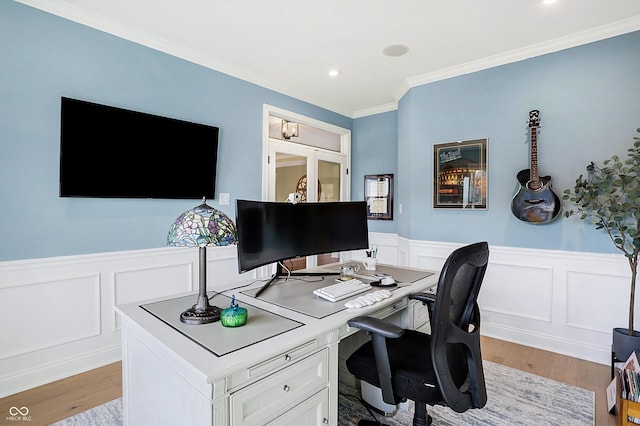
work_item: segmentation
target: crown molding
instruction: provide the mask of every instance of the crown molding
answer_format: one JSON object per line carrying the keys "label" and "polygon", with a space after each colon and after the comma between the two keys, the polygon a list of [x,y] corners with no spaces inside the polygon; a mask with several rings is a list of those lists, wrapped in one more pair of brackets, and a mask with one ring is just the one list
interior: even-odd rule
{"label": "crown molding", "polygon": [[385,104],[369,108],[366,108],[354,111],[350,118],[354,119],[377,114],[393,111],[398,109],[398,102],[393,102]]}
{"label": "crown molding", "polygon": [[87,10],[70,3],[47,0],[13,0],[20,3],[88,27],[117,37],[197,64],[252,83],[264,86],[264,83],[259,83],[256,76],[244,69],[214,58],[198,50],[190,48],[182,44],[172,42],[168,40],[127,25],[123,24]]}
{"label": "crown molding", "polygon": [[47,0],[13,0],[17,2],[77,23],[112,35],[205,67],[259,86],[294,98],[351,118],[353,111],[341,111],[332,106],[321,105],[315,99],[308,99],[292,92],[286,87],[268,80],[245,69],[217,59],[200,51],[156,36],[93,13],[70,3]]}
{"label": "crown molding", "polygon": [[617,22],[541,43],[442,69],[405,79],[393,94],[394,102],[352,111],[340,111],[334,107],[318,104],[315,100],[305,98],[276,83],[269,81],[245,69],[214,58],[199,51],[121,24],[66,2],[46,0],[13,0],[19,3],[35,8],[118,37],[171,55],[283,94],[354,119],[398,109],[398,102],[411,88],[462,75],[480,71],[581,45],[640,30],[640,14]]}
{"label": "crown molding", "polygon": [[353,118],[360,118],[365,116],[393,110],[397,110],[399,101],[411,88],[499,66],[524,60],[535,57],[602,40],[624,34],[640,30],[640,14],[614,23],[534,45],[473,61],[405,79],[399,86],[393,95],[396,102],[354,111]]}
{"label": "crown molding", "polygon": [[612,37],[640,30],[640,14],[615,23],[580,32],[546,42],[538,43],[524,48],[511,51],[435,71],[406,79],[404,83],[396,92],[396,100],[400,100],[410,88],[450,78],[483,70],[539,56],[598,41]]}

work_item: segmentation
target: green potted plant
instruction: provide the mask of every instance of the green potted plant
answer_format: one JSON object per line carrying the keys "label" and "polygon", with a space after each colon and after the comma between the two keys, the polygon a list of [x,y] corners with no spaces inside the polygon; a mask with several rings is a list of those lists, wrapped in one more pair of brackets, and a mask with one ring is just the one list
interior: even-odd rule
{"label": "green potted plant", "polygon": [[640,248],[640,137],[634,137],[635,141],[632,148],[628,148],[628,158],[624,160],[615,155],[608,159],[600,166],[592,162],[586,168],[588,172],[586,178],[581,175],[576,179],[574,188],[564,190],[562,199],[571,201],[574,205],[571,209],[565,210],[565,217],[579,214],[581,220],[590,219],[597,229],[604,230],[609,236],[615,247],[624,253],[631,270],[631,281],[628,316],[628,328],[613,328],[613,349],[617,359],[626,360],[633,350],[640,350],[640,332],[634,330],[634,314],[636,281]]}

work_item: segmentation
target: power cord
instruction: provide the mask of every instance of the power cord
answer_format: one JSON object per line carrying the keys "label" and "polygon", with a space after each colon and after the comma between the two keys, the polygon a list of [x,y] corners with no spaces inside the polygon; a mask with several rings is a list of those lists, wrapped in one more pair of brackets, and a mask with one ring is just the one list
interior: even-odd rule
{"label": "power cord", "polygon": [[[252,282],[238,286],[233,288],[227,289],[220,291],[214,291],[213,295],[207,298],[210,301],[217,296],[232,291],[251,286],[258,282],[265,282],[269,279],[263,279],[261,280],[253,280]],[[320,282],[324,280],[324,276],[321,276],[316,279],[306,279],[298,278],[299,281],[308,282],[306,283],[313,282]],[[284,265],[283,263],[279,262],[282,268],[286,270],[288,274],[284,281],[290,280],[291,274],[291,270]]]}
{"label": "power cord", "polygon": [[257,282],[262,282],[267,280],[255,280],[251,282],[250,283],[241,285],[233,288],[222,290],[224,291],[214,291],[214,294],[208,298],[209,301],[213,299],[215,297],[219,295],[222,295],[227,292],[236,290],[250,286]]}
{"label": "power cord", "polygon": [[[284,279],[284,281],[288,281],[291,277],[291,275],[293,271],[293,263],[290,259],[286,260],[291,263],[291,267],[287,267],[284,262],[286,261],[278,262],[278,263],[281,267],[283,270],[287,272],[287,276]],[[324,276],[320,276],[320,277],[316,279],[300,278],[298,276],[297,280],[300,281],[310,283],[319,282],[324,281]]]}
{"label": "power cord", "polygon": [[288,280],[290,278],[291,274],[291,269],[286,266],[284,262],[278,262],[278,263],[281,267],[281,268],[287,272],[287,275],[286,280]]}

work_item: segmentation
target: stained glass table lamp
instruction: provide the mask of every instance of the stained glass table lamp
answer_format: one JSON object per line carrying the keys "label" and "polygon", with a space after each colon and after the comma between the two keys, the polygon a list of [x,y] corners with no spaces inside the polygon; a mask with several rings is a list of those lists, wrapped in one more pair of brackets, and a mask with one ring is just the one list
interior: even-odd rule
{"label": "stained glass table lamp", "polygon": [[221,308],[210,305],[206,290],[206,246],[225,246],[237,243],[237,230],[231,219],[222,212],[206,204],[206,200],[204,197],[202,204],[187,211],[179,216],[169,230],[167,241],[168,246],[199,247],[199,291],[197,303],[182,313],[180,317],[181,322],[192,325],[204,324],[214,322],[220,319]]}

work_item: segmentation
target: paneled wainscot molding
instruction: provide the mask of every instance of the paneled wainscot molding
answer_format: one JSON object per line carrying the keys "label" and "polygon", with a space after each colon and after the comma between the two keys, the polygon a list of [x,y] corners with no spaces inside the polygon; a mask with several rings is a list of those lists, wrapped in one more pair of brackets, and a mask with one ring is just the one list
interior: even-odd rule
{"label": "paneled wainscot molding", "polygon": [[[5,396],[117,361],[121,359],[120,328],[114,309],[116,305],[149,299],[183,295],[198,290],[198,251],[185,248],[160,248],[154,249],[17,261],[0,262],[0,338],[3,343],[0,350],[0,398]],[[623,256],[613,255],[491,246],[490,262],[479,300],[482,313],[482,331],[485,335],[604,364],[610,363],[611,328],[626,325],[629,268]],[[370,244],[379,247],[378,262],[439,271],[450,252],[463,244],[408,240],[394,234],[370,233]],[[269,276],[269,267],[241,275],[237,274],[236,247],[212,247],[207,250],[208,288],[213,289],[222,284]],[[362,259],[365,251],[355,251],[346,256],[352,259]]]}

